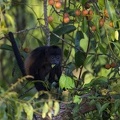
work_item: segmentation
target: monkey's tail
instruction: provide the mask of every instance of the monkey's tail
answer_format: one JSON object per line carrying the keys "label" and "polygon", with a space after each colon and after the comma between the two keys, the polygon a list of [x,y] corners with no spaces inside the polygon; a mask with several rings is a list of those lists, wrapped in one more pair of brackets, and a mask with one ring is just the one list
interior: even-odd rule
{"label": "monkey's tail", "polygon": [[19,67],[21,71],[23,76],[25,76],[26,75],[24,67],[24,64],[19,51],[16,43],[12,32],[9,32],[8,34],[10,42],[11,42],[14,53]]}

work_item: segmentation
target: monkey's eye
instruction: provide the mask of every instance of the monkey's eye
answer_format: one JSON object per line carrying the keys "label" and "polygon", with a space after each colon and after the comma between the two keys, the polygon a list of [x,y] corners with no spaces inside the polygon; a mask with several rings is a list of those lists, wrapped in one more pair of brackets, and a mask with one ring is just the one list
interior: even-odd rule
{"label": "monkey's eye", "polygon": [[55,56],[51,56],[51,59],[54,60]]}
{"label": "monkey's eye", "polygon": [[59,60],[60,58],[59,54],[58,56],[57,54],[56,59]]}

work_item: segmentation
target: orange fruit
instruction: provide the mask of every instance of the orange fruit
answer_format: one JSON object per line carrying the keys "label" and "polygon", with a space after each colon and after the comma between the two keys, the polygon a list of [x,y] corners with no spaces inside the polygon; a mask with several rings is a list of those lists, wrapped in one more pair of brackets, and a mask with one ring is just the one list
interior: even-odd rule
{"label": "orange fruit", "polygon": [[53,21],[53,17],[52,16],[48,16],[48,21],[49,23]]}
{"label": "orange fruit", "polygon": [[69,17],[69,14],[68,13],[64,13],[63,17],[66,18],[64,17]]}
{"label": "orange fruit", "polygon": [[88,12],[88,20],[91,20],[93,16],[93,12],[94,11],[90,10]]}
{"label": "orange fruit", "polygon": [[110,69],[111,67],[111,65],[110,64],[106,64],[105,67],[106,69]]}
{"label": "orange fruit", "polygon": [[80,16],[81,12],[78,8],[75,12],[76,17],[77,16]]}
{"label": "orange fruit", "polygon": [[116,63],[114,62],[113,62],[109,65],[113,68],[115,68],[116,67]]}
{"label": "orange fruit", "polygon": [[93,25],[91,28],[92,31],[96,31],[96,26]]}
{"label": "orange fruit", "polygon": [[22,49],[27,53],[31,52],[30,51],[30,49],[26,47],[27,48]]}
{"label": "orange fruit", "polygon": [[59,1],[55,3],[55,7],[58,9],[60,9],[62,5],[61,2],[60,3]]}
{"label": "orange fruit", "polygon": [[104,13],[105,18],[106,17],[109,17],[108,12],[105,8]]}
{"label": "orange fruit", "polygon": [[88,10],[84,9],[82,12],[83,17],[84,16],[87,16],[88,14]]}
{"label": "orange fruit", "polygon": [[49,0],[48,3],[50,5],[54,5],[54,0]]}
{"label": "orange fruit", "polygon": [[110,22],[109,25],[111,27],[113,27],[113,22]]}
{"label": "orange fruit", "polygon": [[64,17],[63,20],[64,23],[68,23],[70,21],[69,17]]}
{"label": "orange fruit", "polygon": [[104,23],[105,21],[102,17],[99,21],[99,23],[100,27],[104,26]]}

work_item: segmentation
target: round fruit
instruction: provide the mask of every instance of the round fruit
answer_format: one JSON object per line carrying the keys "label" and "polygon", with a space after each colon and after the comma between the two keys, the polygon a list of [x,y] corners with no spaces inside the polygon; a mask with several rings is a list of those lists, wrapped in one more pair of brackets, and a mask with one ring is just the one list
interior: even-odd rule
{"label": "round fruit", "polygon": [[88,12],[88,20],[91,20],[93,16],[93,12],[94,11],[90,10]]}
{"label": "round fruit", "polygon": [[113,68],[115,68],[116,67],[116,63],[114,62],[113,62],[109,65]]}
{"label": "round fruit", "polygon": [[92,31],[96,31],[96,26],[93,25],[91,28]]}
{"label": "round fruit", "polygon": [[99,23],[100,27],[104,26],[104,23],[105,21],[102,17],[99,21]]}
{"label": "round fruit", "polygon": [[111,67],[111,65],[110,64],[106,64],[105,67],[106,69],[110,69]]}
{"label": "round fruit", "polygon": [[26,47],[27,48],[22,49],[27,53],[31,52],[30,51],[30,49]]}
{"label": "round fruit", "polygon": [[63,20],[64,23],[68,23],[70,21],[69,17],[64,17]]}
{"label": "round fruit", "polygon": [[48,3],[50,5],[54,5],[54,0],[49,0]]}
{"label": "round fruit", "polygon": [[88,14],[88,10],[84,9],[82,12],[83,17],[84,16],[87,16]]}
{"label": "round fruit", "polygon": [[75,12],[76,17],[77,16],[80,16],[81,12],[78,8]]}
{"label": "round fruit", "polygon": [[91,10],[89,10],[88,13],[89,15],[93,15],[93,11]]}
{"label": "round fruit", "polygon": [[53,21],[53,17],[52,16],[48,16],[48,21],[49,23]]}
{"label": "round fruit", "polygon": [[55,7],[58,9],[60,9],[62,5],[61,2],[60,3],[59,1],[55,3]]}
{"label": "round fruit", "polygon": [[104,13],[105,18],[106,17],[109,17],[108,12],[105,8]]}
{"label": "round fruit", "polygon": [[69,14],[68,13],[64,13],[63,17],[66,18],[64,17],[69,17]]}
{"label": "round fruit", "polygon": [[113,22],[110,22],[109,25],[111,27],[113,27]]}

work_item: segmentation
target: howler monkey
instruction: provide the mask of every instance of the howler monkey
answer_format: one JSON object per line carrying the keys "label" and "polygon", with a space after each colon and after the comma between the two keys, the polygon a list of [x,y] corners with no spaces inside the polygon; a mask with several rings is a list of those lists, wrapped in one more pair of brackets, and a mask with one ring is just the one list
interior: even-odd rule
{"label": "howler monkey", "polygon": [[[61,49],[57,46],[42,46],[44,47],[39,47],[32,51],[28,57],[26,58],[25,63],[25,68],[26,74],[34,76],[35,81],[36,79],[35,84],[34,82],[35,86],[38,91],[42,89],[43,90],[47,89],[45,87],[40,80],[45,80],[45,77],[49,74],[48,82],[49,81],[51,83],[55,81],[55,75],[57,75],[57,79],[59,79],[61,75],[61,62],[62,58]],[[52,65],[56,65],[53,67],[52,69]]]}
{"label": "howler monkey", "polygon": [[[43,90],[49,90],[44,85],[43,83],[47,75],[48,75],[48,79],[49,83],[53,83],[55,80],[55,76],[57,76],[58,81],[60,77],[62,72],[61,69],[62,54],[61,50],[58,46],[52,45],[54,46],[45,46],[39,47],[35,49],[29,54],[24,63],[24,66],[17,46],[13,36],[12,32],[9,32],[9,38],[12,44],[13,50],[19,66],[21,71],[23,75],[30,75],[34,76],[34,83],[35,87],[38,91]],[[51,66],[54,65],[54,67]]]}

